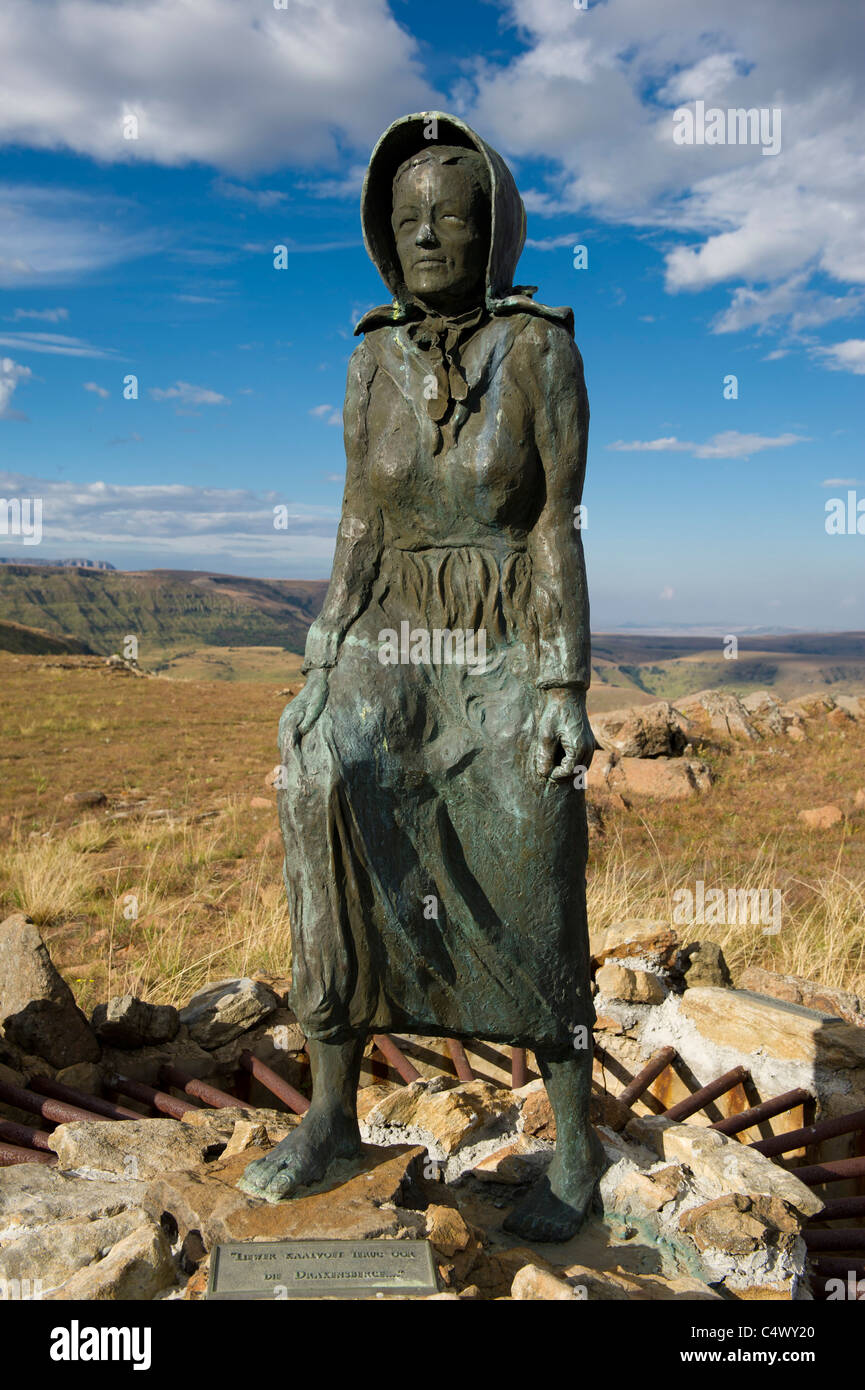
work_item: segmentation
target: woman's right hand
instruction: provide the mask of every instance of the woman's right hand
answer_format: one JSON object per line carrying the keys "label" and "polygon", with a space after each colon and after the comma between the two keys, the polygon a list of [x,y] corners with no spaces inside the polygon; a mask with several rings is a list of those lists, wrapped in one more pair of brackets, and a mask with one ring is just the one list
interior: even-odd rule
{"label": "woman's right hand", "polygon": [[328,673],[326,668],[315,668],[309,672],[303,689],[289,703],[281,716],[279,728],[279,745],[282,750],[295,750],[303,736],[312,728],[325,706],[328,694]]}

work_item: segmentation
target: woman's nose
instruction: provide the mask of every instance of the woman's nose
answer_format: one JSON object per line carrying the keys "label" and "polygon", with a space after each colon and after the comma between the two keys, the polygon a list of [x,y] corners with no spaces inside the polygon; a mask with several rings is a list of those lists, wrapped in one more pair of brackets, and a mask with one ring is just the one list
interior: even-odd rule
{"label": "woman's nose", "polygon": [[416,244],[420,246],[431,246],[437,244],[437,239],[429,219],[421,222],[416,235]]}

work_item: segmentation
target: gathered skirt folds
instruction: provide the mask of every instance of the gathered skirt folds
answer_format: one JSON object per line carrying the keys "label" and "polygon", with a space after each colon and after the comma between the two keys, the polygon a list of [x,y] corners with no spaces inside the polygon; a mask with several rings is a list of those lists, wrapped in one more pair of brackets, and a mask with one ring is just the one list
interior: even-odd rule
{"label": "gathered skirt folds", "polygon": [[[585,901],[587,839],[584,794],[570,782],[542,780],[534,769],[535,734],[545,695],[534,686],[538,638],[531,621],[529,557],[523,550],[456,544],[420,550],[386,550],[369,604],[346,635],[329,678],[326,708],[295,750],[280,750],[285,770],[279,802],[293,953],[292,1006],[308,1037],[341,1043],[356,1034],[393,1030],[564,1050],[572,1044],[574,1028],[593,1024]],[[475,665],[449,663],[431,642],[430,660],[381,663],[382,633],[405,634],[404,623],[411,629],[484,632],[486,660]]]}

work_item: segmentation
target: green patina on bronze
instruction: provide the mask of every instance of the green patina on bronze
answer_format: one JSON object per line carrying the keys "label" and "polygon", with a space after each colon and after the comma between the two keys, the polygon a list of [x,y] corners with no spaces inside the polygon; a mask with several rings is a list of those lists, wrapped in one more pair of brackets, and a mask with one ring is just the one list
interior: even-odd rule
{"label": "green patina on bronze", "polygon": [[[578,769],[589,765],[594,744],[584,708],[590,673],[588,597],[580,533],[574,523],[585,471],[588,406],[571,311],[533,303],[532,289],[511,284],[525,236],[524,207],[503,159],[456,117],[427,113],[400,119],[384,134],[372,155],[361,202],[365,243],[394,300],[364,315],[349,368],[345,407],[346,486],[330,588],[306,646],[307,685],[282,715],[279,746],[285,772],[279,803],[293,941],[293,1007],[311,1043],[313,1106],[296,1134],[247,1170],[243,1186],[273,1198],[288,1195],[358,1147],[354,1095],[363,1043],[369,1033],[390,1030],[492,1040],[534,1048],[558,1118],[557,1157],[512,1228],[537,1239],[564,1239],[578,1226],[592,1192],[600,1158],[587,1119],[592,1050],[572,1047],[592,1026],[585,899],[586,819]],[[442,632],[484,634],[482,663],[449,661]],[[400,660],[383,650],[384,634],[400,635]]]}

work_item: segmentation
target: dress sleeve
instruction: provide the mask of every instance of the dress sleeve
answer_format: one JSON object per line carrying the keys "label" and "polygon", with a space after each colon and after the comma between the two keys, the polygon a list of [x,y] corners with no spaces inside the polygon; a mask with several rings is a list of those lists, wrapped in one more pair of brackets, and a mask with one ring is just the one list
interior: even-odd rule
{"label": "dress sleeve", "polygon": [[350,358],[344,410],[344,436],[346,459],[346,481],[331,578],[322,609],[309,630],[302,669],[304,673],[316,668],[326,668],[334,665],[345,633],[367,604],[380,559],[382,542],[382,520],[380,511],[371,504],[365,478],[367,447],[367,415],[370,389],[376,369],[375,361],[365,343],[361,343]]}
{"label": "dress sleeve", "polygon": [[527,540],[532,569],[531,599],[539,638],[539,659],[536,683],[539,688],[565,687],[587,690],[591,677],[589,607],[583,545],[577,519],[585,472],[589,411],[581,356],[569,333],[561,327],[540,322],[530,336],[536,346],[528,378],[536,385],[535,408],[535,441],[544,474],[544,503]]}

